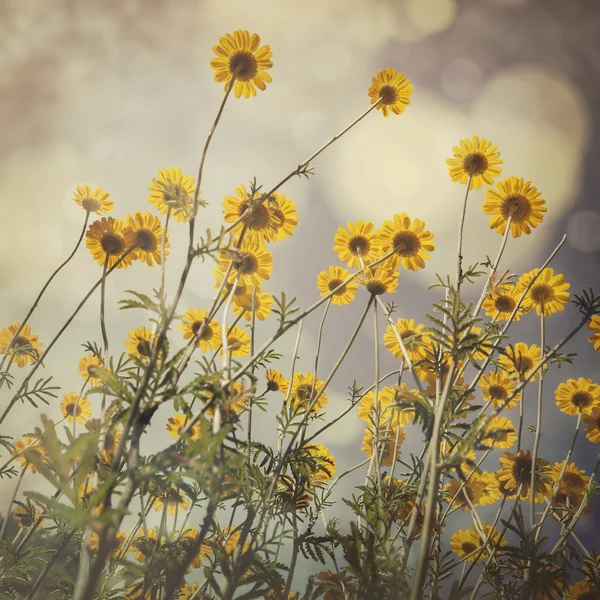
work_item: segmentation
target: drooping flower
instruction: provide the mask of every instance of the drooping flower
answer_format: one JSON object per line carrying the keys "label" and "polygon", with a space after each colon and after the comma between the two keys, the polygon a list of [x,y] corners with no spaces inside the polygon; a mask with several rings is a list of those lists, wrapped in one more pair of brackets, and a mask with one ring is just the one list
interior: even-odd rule
{"label": "drooping flower", "polygon": [[[535,309],[538,316],[541,316],[543,310],[544,316],[549,316],[556,312],[564,310],[564,305],[569,302],[569,292],[570,284],[567,282],[562,274],[554,274],[554,269],[546,267],[543,271],[537,278],[525,296],[523,302],[526,310],[529,311]],[[522,275],[517,284],[516,288],[520,296],[527,288],[533,279],[539,272],[539,268],[536,268],[531,271]]]}
{"label": "drooping flower", "polygon": [[171,167],[159,171],[157,178],[153,178],[152,183],[149,187],[150,195],[148,199],[155,207],[161,215],[165,215],[170,210],[172,216],[175,222],[185,222],[190,220],[193,216],[193,210],[195,187],[194,179],[188,175],[183,173],[180,167]]}
{"label": "drooping flower", "polygon": [[372,268],[367,268],[359,278],[359,282],[365,286],[368,292],[374,296],[381,295],[385,293],[393,293],[397,290],[399,273],[386,264],[381,263]]}
{"label": "drooping flower", "polygon": [[4,354],[8,353],[9,362],[15,364],[20,368],[27,366],[27,364],[35,362],[40,356],[39,348],[43,345],[38,339],[38,334],[31,334],[31,329],[29,324],[25,324],[15,339],[15,335],[20,327],[20,323],[16,322],[8,326],[0,331],[0,354]]}
{"label": "drooping flower", "polygon": [[377,109],[382,111],[384,117],[388,117],[391,112],[398,115],[402,113],[411,102],[410,98],[412,94],[413,88],[409,81],[402,72],[397,72],[393,67],[379,72],[373,77],[371,86],[368,91],[369,98],[371,99],[371,104],[378,102]]}
{"label": "drooping flower", "polygon": [[[170,436],[175,439],[179,438],[183,430],[187,428],[189,420],[184,414],[176,413],[168,419],[166,429]],[[196,440],[200,439],[200,428],[198,424],[194,424],[186,435],[186,439]]]}
{"label": "drooping flower", "polygon": [[412,220],[405,212],[394,216],[392,221],[388,220],[384,222],[380,231],[380,249],[383,254],[393,251],[393,255],[390,259],[390,263],[396,268],[401,265],[408,270],[416,271],[420,268],[425,268],[425,261],[429,259],[429,253],[435,249],[434,236],[430,231],[425,230],[425,223],[419,219]]}
{"label": "drooping flower", "polygon": [[337,253],[340,260],[352,268],[362,268],[361,257],[365,264],[369,264],[378,258],[378,232],[374,231],[374,223],[360,220],[355,223],[347,222],[347,228],[339,227],[337,232],[334,236],[334,244],[333,251]]}
{"label": "drooping flower", "polygon": [[[345,281],[350,277],[350,273],[347,269],[337,266],[330,266],[328,271],[321,271],[317,278],[317,286],[320,292],[321,297],[326,296],[341,285]],[[353,280],[339,288],[331,297],[332,304],[341,305],[349,304],[355,297],[358,287],[356,280]]]}
{"label": "drooping flower", "polygon": [[313,374],[309,372],[303,374],[296,372],[294,374],[291,386],[290,401],[294,407],[299,407],[305,411],[313,402],[315,398],[319,395],[318,400],[313,404],[311,412],[316,413],[320,411],[327,403],[328,399],[325,392],[319,394],[324,387],[324,381],[320,380],[316,380]]}
{"label": "drooping flower", "polygon": [[589,340],[594,346],[594,350],[600,353],[600,315],[593,315],[588,325],[590,331],[595,332],[590,336]]}
{"label": "drooping flower", "polygon": [[408,355],[413,363],[424,359],[426,355],[425,347],[429,344],[429,337],[423,332],[424,326],[423,324],[416,325],[414,318],[410,320],[399,318],[393,328],[391,324],[387,327],[384,336],[384,346],[397,358],[404,359],[404,355],[396,334],[394,328],[402,340]]}
{"label": "drooping flower", "polygon": [[93,354],[89,353],[81,357],[78,364],[78,372],[84,381],[87,381],[93,387],[99,386],[103,381],[97,377],[97,369],[101,369],[104,368],[104,364],[101,358]]}
{"label": "drooping flower", "polygon": [[505,417],[496,416],[492,418],[485,428],[481,442],[485,445],[491,448],[509,449],[514,445],[517,440],[516,431],[512,422]]}
{"label": "drooping flower", "polygon": [[517,405],[520,398],[520,392],[515,395],[506,405],[505,400],[514,392],[515,386],[515,381],[502,371],[490,371],[488,375],[482,375],[478,383],[482,391],[486,402],[491,400],[494,408],[501,406],[505,408],[511,408]]}
{"label": "drooping flower", "polygon": [[80,397],[80,394],[75,392],[64,395],[60,408],[65,419],[70,422],[84,423],[92,416],[92,409],[91,404],[86,397]]}
{"label": "drooping flower", "polygon": [[587,427],[585,428],[586,436],[589,441],[593,443],[600,443],[600,406],[593,406],[591,412],[588,414],[583,413],[583,420]]}
{"label": "drooping flower", "polygon": [[488,185],[493,184],[493,179],[501,173],[502,170],[500,166],[503,162],[497,149],[490,141],[475,135],[471,139],[467,138],[460,141],[458,146],[452,148],[454,156],[446,160],[452,181],[466,184],[471,177],[471,189],[480,189],[483,184]]}
{"label": "drooping flower", "polygon": [[[250,336],[247,332],[236,325],[231,328],[228,332],[227,337],[228,352],[230,356],[237,357],[248,356],[250,352]],[[223,348],[221,348],[221,356],[223,353]]]}
{"label": "drooping flower", "polygon": [[[146,263],[150,267],[161,264],[161,248],[163,233],[163,228],[159,218],[153,215],[149,212],[143,213],[136,211],[134,215],[127,215],[127,226],[124,231],[124,235],[127,242],[128,247],[135,247],[132,253],[139,260]],[[167,233],[165,241],[165,258],[168,254],[169,242]]]}
{"label": "drooping flower", "polygon": [[152,331],[147,329],[143,326],[129,332],[129,339],[125,340],[125,344],[127,353],[143,358],[149,357],[151,353],[151,347]]}
{"label": "drooping flower", "polygon": [[234,294],[232,301],[232,310],[236,316],[242,315],[248,321],[252,320],[254,289],[256,289],[256,297],[254,303],[254,314],[256,319],[263,321],[270,315],[274,301],[270,293],[264,292],[259,288],[252,287],[246,295]]}
{"label": "drooping flower", "polygon": [[[203,326],[208,313],[207,309],[201,310],[197,308],[187,310],[179,326],[182,330],[183,338],[186,340],[194,338]],[[216,350],[222,342],[222,331],[220,326],[216,320],[212,320],[206,326],[198,338],[196,346],[201,348],[202,352],[206,352],[210,350]]]}
{"label": "drooping flower", "polygon": [[290,381],[286,378],[278,371],[270,369],[265,369],[265,375],[267,382],[267,391],[281,391],[284,395],[288,392]]}
{"label": "drooping flower", "polygon": [[260,37],[254,33],[250,35],[247,30],[238,30],[231,34],[227,34],[219,39],[219,44],[212,47],[217,57],[211,60],[210,64],[215,72],[214,81],[224,83],[226,91],[232,79],[234,79],[234,93],[236,98],[256,96],[256,88],[265,91],[266,83],[270,83],[273,78],[265,71],[273,66],[271,59],[272,55],[271,48],[267,45],[260,46]]}
{"label": "drooping flower", "polygon": [[103,213],[107,213],[111,211],[113,207],[113,201],[109,199],[109,193],[104,191],[100,188],[92,190],[92,187],[88,185],[77,186],[73,198],[76,203],[89,213],[93,212],[99,215]]}
{"label": "drooping flower", "polygon": [[541,369],[538,370],[535,375],[530,376],[531,372],[536,368],[541,361],[541,350],[537,345],[533,344],[529,346],[521,341],[512,346],[507,346],[506,353],[500,356],[500,365],[507,373],[516,372],[521,380],[526,380],[532,382],[539,376]]}
{"label": "drooping flower", "polygon": [[[517,493],[520,488],[520,498],[527,500],[530,496],[531,480],[532,458],[529,450],[519,450],[516,456],[507,451],[499,460],[501,467],[497,474],[499,480],[510,492]],[[535,493],[535,502],[542,502],[550,490],[551,486],[549,472],[549,463],[545,460],[541,458],[536,458]]]}
{"label": "drooping flower", "polygon": [[591,380],[581,377],[576,380],[571,378],[558,386],[555,393],[557,404],[562,412],[569,415],[575,416],[582,412],[585,416],[591,414],[593,408],[600,406],[600,386]]}
{"label": "drooping flower", "polygon": [[231,261],[233,260],[233,265],[227,282],[233,284],[237,278],[242,285],[261,286],[262,282],[269,279],[273,269],[272,265],[273,259],[272,255],[263,244],[257,244],[248,239],[244,238],[238,248],[230,251],[221,251],[218,265],[213,272],[217,280],[217,287],[219,287],[228,268]]}
{"label": "drooping flower", "polygon": [[[102,266],[106,265],[108,269],[114,266],[127,251],[129,247],[125,236],[126,224],[121,220],[110,217],[105,217],[90,224],[86,236],[86,246],[98,264]],[[119,263],[117,268],[125,268],[129,266],[136,257],[133,252],[129,252]]]}
{"label": "drooping flower", "polygon": [[488,188],[483,206],[483,213],[492,216],[489,222],[489,227],[501,235],[505,234],[507,225],[510,217],[511,234],[514,238],[520,237],[522,233],[530,234],[532,229],[537,227],[543,221],[543,214],[547,211],[544,200],[540,198],[541,194],[530,182],[525,182],[523,178],[510,177],[497,184],[497,189]]}

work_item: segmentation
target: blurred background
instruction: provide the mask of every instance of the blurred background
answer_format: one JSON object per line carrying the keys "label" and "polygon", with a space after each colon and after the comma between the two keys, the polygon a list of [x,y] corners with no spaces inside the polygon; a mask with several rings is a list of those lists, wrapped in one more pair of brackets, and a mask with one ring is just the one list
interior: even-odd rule
{"label": "blurred background", "polygon": [[[548,211],[541,226],[530,236],[510,240],[500,270],[521,273],[540,265],[566,232],[569,239],[551,266],[566,275],[574,294],[591,285],[600,292],[600,179],[598,139],[600,124],[600,8],[596,0],[444,0],[160,1],[6,0],[0,4],[0,170],[0,329],[22,318],[48,275],[70,252],[83,225],[84,211],[71,200],[75,186],[87,184],[110,191],[116,218],[137,210],[151,210],[147,188],[160,169],[176,165],[195,178],[200,152],[224,91],[208,65],[219,37],[240,28],[258,33],[273,52],[272,84],[255,98],[229,101],[210,149],[201,195],[210,204],[198,217],[200,231],[220,225],[222,198],[254,178],[269,188],[369,106],[367,91],[376,72],[390,66],[404,72],[416,88],[406,113],[386,119],[376,111],[316,160],[312,180],[292,180],[280,191],[297,203],[300,222],[295,236],[274,246],[275,272],[264,288],[274,294],[284,290],[304,308],[317,299],[316,276],[336,261],[332,240],[338,226],[361,219],[380,223],[401,211],[425,221],[438,246],[424,271],[401,273],[396,315],[423,322],[427,307],[440,293],[426,290],[438,274],[454,273],[456,231],[464,187],[450,181],[445,162],[460,139],[476,134],[493,141],[503,155],[503,177],[513,175],[531,180],[547,201]],[[553,389],[569,377],[599,378],[599,360],[584,329],[565,351],[579,353],[575,363],[549,373],[540,455],[553,462],[563,460],[576,421],[557,411]],[[50,288],[30,324],[45,346],[102,272],[84,246]],[[56,403],[43,411],[57,417],[62,394],[80,389],[77,365],[84,340],[100,341],[98,295],[85,306],[46,362],[40,376],[53,374],[62,390]],[[116,273],[107,282],[111,352],[120,353],[129,330],[149,323],[145,314],[116,310],[126,288],[148,293],[158,285],[158,271],[138,264]],[[366,388],[374,381],[373,332],[369,323],[330,387],[326,418],[334,418],[346,405],[345,394],[354,379]],[[336,361],[367,299],[363,294],[349,307],[332,307],[325,328],[321,379]],[[481,208],[484,190],[471,194],[466,224],[465,265],[496,253],[502,238],[489,229]],[[354,411],[320,440],[337,456],[338,473],[361,461],[362,425]],[[210,264],[195,266],[179,309],[207,306],[214,293]],[[172,252],[167,264],[167,290],[175,291],[187,242],[187,227],[173,224],[170,229]],[[0,433],[17,436],[38,424],[39,409],[18,405]],[[311,370],[320,312],[307,321],[300,347],[300,371]],[[580,318],[574,306],[549,319],[548,344],[558,342]],[[539,344],[539,322],[532,316],[518,323],[513,340]],[[170,439],[163,425],[172,412],[166,408],[157,415],[148,451],[166,446]],[[581,468],[592,469],[598,450],[582,436],[572,457]],[[579,525],[580,538],[593,542],[599,509]],[[255,429],[271,441],[277,397],[273,409]],[[294,340],[292,332],[277,347],[287,358],[278,367],[286,373]],[[419,435],[409,436],[402,451],[420,453]],[[344,495],[365,476],[362,471],[339,488]],[[396,361],[384,350],[382,371],[394,369]],[[25,488],[41,486],[39,477],[27,474]],[[466,289],[470,299],[479,297],[481,282]],[[11,486],[2,486],[2,507],[9,501]],[[526,426],[535,422],[534,409],[526,409]],[[524,447],[530,447],[534,437],[526,431]],[[483,467],[497,469],[497,456]],[[174,346],[180,343],[178,329],[171,336]],[[95,417],[99,416],[99,400],[93,397]]]}

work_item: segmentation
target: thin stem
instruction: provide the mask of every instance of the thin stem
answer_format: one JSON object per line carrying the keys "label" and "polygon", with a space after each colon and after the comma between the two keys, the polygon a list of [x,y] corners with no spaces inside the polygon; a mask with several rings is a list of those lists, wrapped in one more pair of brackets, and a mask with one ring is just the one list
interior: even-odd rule
{"label": "thin stem", "polygon": [[13,346],[15,341],[21,332],[23,328],[27,323],[35,310],[48,287],[55,277],[71,260],[77,251],[84,237],[87,226],[89,220],[90,212],[86,211],[84,222],[80,235],[72,251],[65,261],[53,272],[42,288],[28,312],[22,321],[19,327],[10,342],[0,363],[0,370],[1,372]]}
{"label": "thin stem", "polygon": [[460,289],[463,277],[462,265],[463,257],[462,253],[463,239],[463,235],[466,213],[468,197],[471,185],[472,175],[470,174],[468,178],[466,190],[463,202],[462,209],[459,221],[457,241],[457,264],[456,287],[456,294],[458,297],[460,293]]}
{"label": "thin stem", "polygon": [[10,515],[12,506],[15,500],[20,486],[28,466],[30,462],[26,462],[22,469],[21,473],[18,479],[10,501],[7,508],[5,518],[2,527],[0,531],[0,541],[2,540],[6,531],[9,520]]}
{"label": "thin stem", "polygon": [[165,287],[166,269],[166,245],[167,233],[171,212],[171,207],[169,206],[167,210],[161,241],[161,261],[160,284],[160,289],[159,296],[161,304],[164,307],[166,303]]}

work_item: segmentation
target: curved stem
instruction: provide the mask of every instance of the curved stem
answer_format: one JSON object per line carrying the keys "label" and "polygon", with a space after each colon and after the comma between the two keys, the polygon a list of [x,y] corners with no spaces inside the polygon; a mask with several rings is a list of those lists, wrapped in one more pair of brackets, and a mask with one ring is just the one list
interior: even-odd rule
{"label": "curved stem", "polygon": [[166,214],[165,221],[161,241],[161,264],[160,283],[159,300],[163,308],[166,304],[165,289],[166,265],[165,266],[166,258],[166,243],[167,233],[170,217],[171,211],[171,207],[169,206]]}
{"label": "curved stem", "polygon": [[461,213],[459,221],[457,247],[457,264],[456,287],[456,295],[459,296],[463,276],[462,265],[463,257],[462,253],[464,225],[465,221],[468,197],[471,185],[472,175],[469,175]]}

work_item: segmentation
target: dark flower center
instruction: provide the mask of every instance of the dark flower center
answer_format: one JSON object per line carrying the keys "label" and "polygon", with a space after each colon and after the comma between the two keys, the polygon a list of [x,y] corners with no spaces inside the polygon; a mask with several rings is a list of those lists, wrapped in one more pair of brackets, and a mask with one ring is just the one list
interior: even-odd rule
{"label": "dark flower center", "polygon": [[108,233],[103,235],[101,242],[102,249],[109,255],[118,255],[122,254],[125,249],[125,242],[123,238],[114,234]]}
{"label": "dark flower center", "polygon": [[552,287],[546,284],[538,284],[533,286],[530,293],[532,298],[534,302],[541,305],[549,302],[554,299],[554,291]]}
{"label": "dark flower center", "polygon": [[240,262],[238,268],[241,274],[251,274],[255,273],[258,269],[258,260],[255,255],[251,254],[243,254]]}
{"label": "dark flower center", "polygon": [[530,457],[525,456],[521,456],[516,458],[514,463],[513,470],[513,475],[518,485],[523,483],[523,486],[529,486],[531,478],[531,471],[532,461]]}
{"label": "dark flower center", "polygon": [[19,350],[21,350],[25,348],[30,347],[30,340],[27,338],[23,336],[19,336],[14,339],[12,349],[15,353],[19,353]]}
{"label": "dark flower center", "polygon": [[474,552],[478,549],[478,546],[474,544],[475,543],[469,541],[465,541],[462,545],[462,549],[465,554],[468,555]]}
{"label": "dark flower center", "polygon": [[366,285],[367,290],[374,295],[381,295],[386,292],[386,287],[381,281],[375,280],[370,280]]}
{"label": "dark flower center", "polygon": [[155,251],[158,245],[158,241],[156,236],[152,231],[145,229],[141,229],[135,233],[135,245],[145,252],[151,252]]}
{"label": "dark flower center", "polygon": [[507,296],[500,295],[495,298],[494,303],[495,307],[499,312],[506,313],[512,313],[516,305],[515,301],[511,297]]}
{"label": "dark flower center", "polygon": [[488,162],[485,156],[479,153],[474,153],[466,157],[463,162],[463,168],[469,175],[474,176],[480,175],[485,172],[488,167]]}
{"label": "dark flower center", "polygon": [[271,379],[267,381],[267,390],[270,391],[278,391],[280,388],[279,383],[276,381]]}
{"label": "dark flower center", "polygon": [[381,98],[382,104],[389,105],[395,103],[397,99],[398,95],[397,89],[395,87],[388,85],[384,85],[380,90],[379,97]]}
{"label": "dark flower center", "polygon": [[572,404],[581,409],[587,408],[589,406],[593,403],[593,398],[589,393],[585,392],[577,392],[573,394],[571,400]]}
{"label": "dark flower center", "polygon": [[498,385],[493,385],[489,387],[489,394],[492,399],[498,399],[503,400],[507,397],[508,393],[505,387]]}
{"label": "dark flower center", "polygon": [[257,61],[252,53],[245,51],[239,51],[232,56],[229,61],[229,69],[236,79],[242,81],[248,81],[256,76],[258,69]]}
{"label": "dark flower center", "polygon": [[512,216],[512,222],[518,223],[528,218],[532,211],[531,203],[527,198],[521,195],[517,195],[515,196],[510,196],[504,200],[502,208],[502,214],[507,220],[509,216]]}
{"label": "dark flower center", "polygon": [[[332,279],[328,284],[328,288],[331,292],[332,291],[342,284],[344,280],[338,279]],[[344,286],[338,290],[335,294],[336,295],[343,295],[346,291],[346,286]]]}
{"label": "dark flower center", "polygon": [[70,416],[79,416],[81,413],[81,407],[79,403],[68,403],[65,407],[65,412]]}
{"label": "dark flower center", "polygon": [[368,239],[363,236],[353,236],[348,243],[348,248],[352,254],[357,255],[359,254],[364,257],[370,250],[371,245]]}
{"label": "dark flower center", "polygon": [[522,355],[518,355],[515,360],[515,365],[517,369],[522,375],[528,372],[533,366],[533,360],[528,356]]}
{"label": "dark flower center", "polygon": [[260,230],[264,229],[269,225],[270,217],[268,209],[263,204],[253,207],[250,202],[243,202],[240,206],[240,216],[248,210],[248,216],[245,218],[248,224],[248,228],[255,230]]}
{"label": "dark flower center", "polygon": [[421,245],[418,236],[412,232],[408,231],[404,231],[396,234],[393,239],[393,245],[396,253],[401,256],[412,256],[419,250]]}

